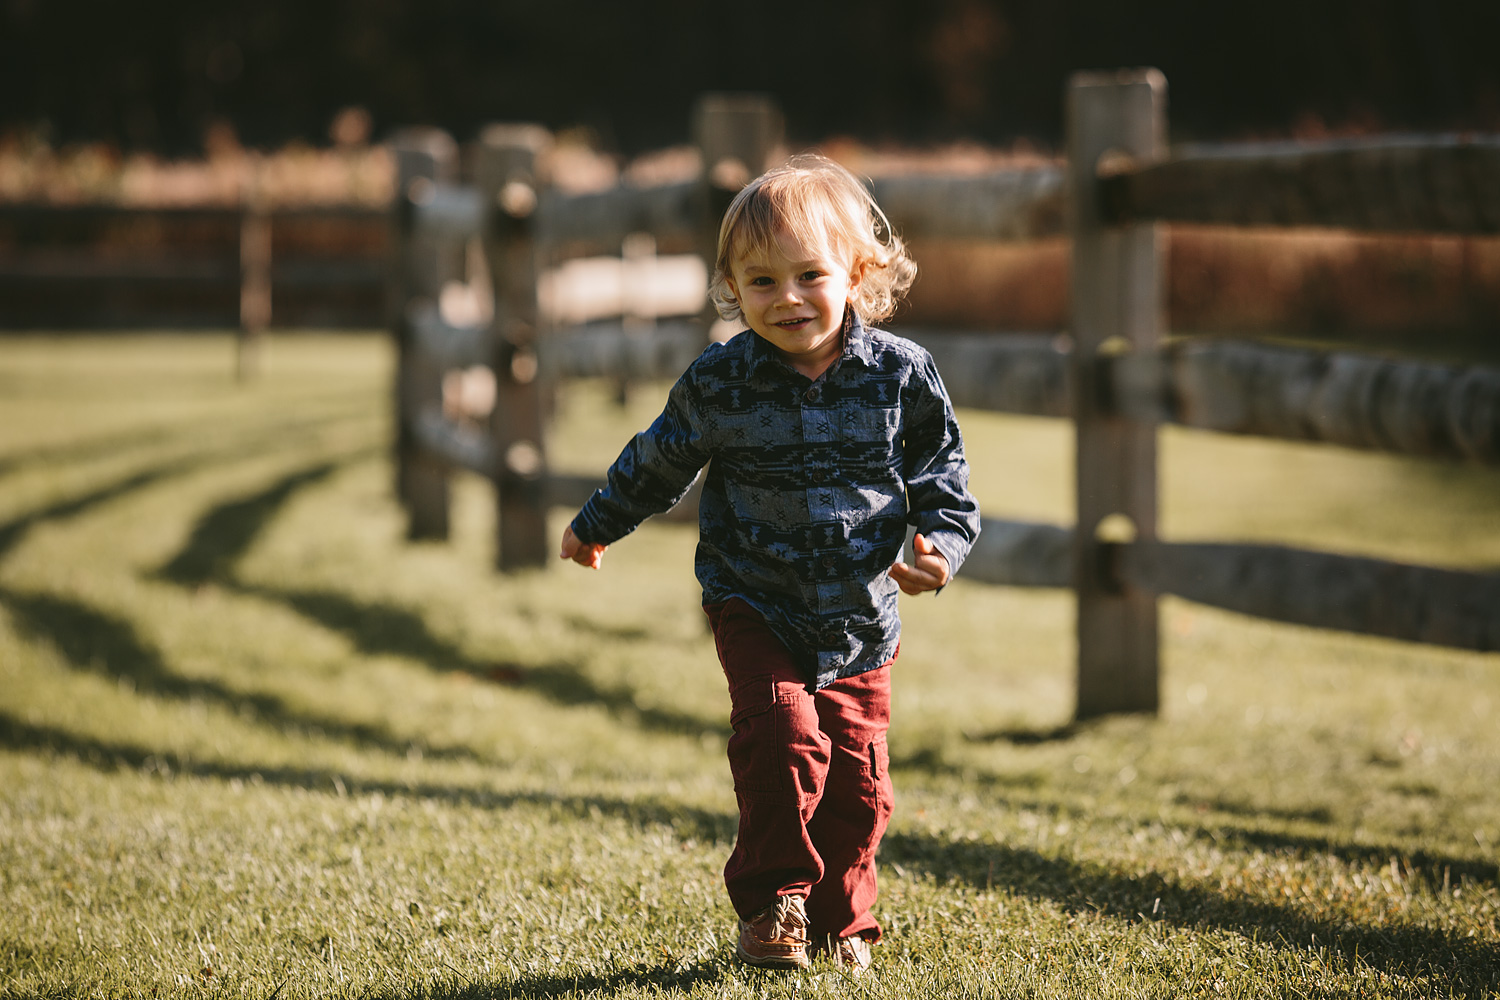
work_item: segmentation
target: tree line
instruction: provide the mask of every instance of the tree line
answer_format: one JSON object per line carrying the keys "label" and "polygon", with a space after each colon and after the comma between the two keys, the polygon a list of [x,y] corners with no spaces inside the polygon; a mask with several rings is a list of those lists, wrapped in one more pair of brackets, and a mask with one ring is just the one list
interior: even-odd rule
{"label": "tree line", "polygon": [[930,143],[964,138],[1003,144],[1023,139],[1049,149],[1059,147],[1063,82],[1073,69],[1155,65],[1172,80],[1174,138],[1231,139],[1239,136],[1404,129],[1500,131],[1500,63],[1489,49],[1500,33],[1500,4],[1479,0],[1263,0],[1253,5],[1174,0],[1129,4],[1108,0],[816,0],[799,6],[718,4],[697,0],[560,0],[542,5],[531,0],[139,0],[6,0],[0,14],[0,133],[35,135],[55,144],[90,141],[173,154],[194,153],[212,123],[229,123],[247,145],[270,147],[296,140],[324,144],[337,111],[354,105],[368,110],[377,137],[404,123],[431,123],[468,138],[483,122],[510,119],[588,130],[603,147],[627,154],[680,142],[693,97],[708,89],[769,92],[785,110],[789,137],[805,143],[843,133],[865,142]]}

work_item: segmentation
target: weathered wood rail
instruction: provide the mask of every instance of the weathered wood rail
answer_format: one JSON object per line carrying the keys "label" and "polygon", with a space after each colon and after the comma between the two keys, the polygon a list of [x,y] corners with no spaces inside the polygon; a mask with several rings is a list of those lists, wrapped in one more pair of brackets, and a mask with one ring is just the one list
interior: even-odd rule
{"label": "weathered wood rail", "polygon": [[1256,226],[1320,226],[1367,230],[1500,234],[1500,136],[1398,136],[1378,139],[1344,140],[1316,144],[1270,144],[1216,147],[1188,146],[1163,161],[1137,166],[1123,160],[1105,163],[1099,185],[1104,218],[1118,225],[1135,219]]}
{"label": "weathered wood rail", "polygon": [[[1500,650],[1500,576],[1267,545],[1165,542],[1157,537],[1156,429],[1163,424],[1490,465],[1500,464],[1500,370],[1398,361],[1354,353],[1212,339],[1169,339],[1165,330],[1159,222],[1173,221],[1477,233],[1500,231],[1500,140],[1408,137],[1358,143],[1167,150],[1163,78],[1153,71],[1077,76],[1068,87],[1068,166],[965,176],[879,177],[871,187],[897,229],[908,235],[991,240],[1030,240],[1066,234],[1073,245],[1072,323],[1067,333],[1021,335],[905,329],[934,353],[957,406],[1072,419],[1076,429],[1077,500],[1073,527],[988,519],[963,574],[973,580],[1016,586],[1071,587],[1078,598],[1078,716],[1158,709],[1158,596],[1165,594],[1281,621],[1484,651]],[[600,479],[550,476],[541,443],[547,384],[566,377],[674,378],[705,345],[706,316],[640,327],[623,321],[538,333],[536,261],[615,251],[632,232],[650,232],[661,244],[706,250],[729,190],[711,179],[746,176],[759,168],[776,132],[774,112],[759,103],[705,102],[695,125],[706,168],[698,182],[575,196],[546,188],[524,169],[545,137],[533,131],[486,133],[475,153],[475,185],[457,185],[451,141],[427,134],[399,147],[398,263],[392,322],[401,346],[399,467],[414,537],[446,534],[445,469],[456,464],[492,478],[500,500],[499,566],[541,566],[551,554],[542,519],[548,505],[581,503]],[[487,325],[452,326],[434,306],[443,281],[453,279],[454,241],[484,240],[495,291],[495,320]],[[456,423],[442,415],[441,370],[475,364],[494,367],[499,398],[487,428]],[[1133,538],[1107,538],[1100,526],[1125,519]]]}
{"label": "weathered wood rail", "polygon": [[381,293],[386,283],[387,211],[349,205],[297,207],[263,206],[251,191],[238,206],[149,208],[104,204],[61,205],[30,203],[0,203],[0,330],[135,328],[236,328],[239,332],[241,374],[252,372],[258,335],[270,325],[372,327],[382,324]]}

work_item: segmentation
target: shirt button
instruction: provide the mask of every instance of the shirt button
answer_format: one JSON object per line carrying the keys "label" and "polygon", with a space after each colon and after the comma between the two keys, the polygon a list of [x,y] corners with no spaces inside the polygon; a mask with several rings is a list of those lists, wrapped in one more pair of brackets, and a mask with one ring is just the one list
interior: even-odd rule
{"label": "shirt button", "polygon": [[816,402],[820,394],[820,390],[816,387],[810,387],[804,394],[804,398],[809,402]]}

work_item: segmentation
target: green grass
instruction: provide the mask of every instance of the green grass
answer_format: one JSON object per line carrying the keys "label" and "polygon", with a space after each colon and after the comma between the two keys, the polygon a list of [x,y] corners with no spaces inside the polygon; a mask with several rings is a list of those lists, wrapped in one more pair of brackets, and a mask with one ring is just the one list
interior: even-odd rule
{"label": "green grass", "polygon": [[[898,808],[880,857],[886,939],[873,974],[856,983],[822,966],[799,976],[738,969],[719,872],[733,840],[733,798],[722,753],[728,705],[692,581],[692,530],[651,524],[612,549],[600,574],[562,565],[505,578],[492,572],[492,492],[470,476],[457,480],[452,541],[408,545],[391,493],[388,349],[377,337],[273,337],[260,381],[234,385],[232,342],[222,337],[13,338],[0,343],[0,994],[9,997],[787,997],[1492,996],[1500,986],[1500,659],[1282,626],[1164,601],[1163,713],[1071,726],[1071,606],[1067,595],[956,583],[941,596],[908,602],[891,737]],[[1163,530],[1168,537],[1271,540],[1455,566],[1500,566],[1500,474],[1360,454],[1166,431],[1163,436]],[[990,515],[1068,521],[1069,433],[1061,423],[963,413],[977,492]],[[641,392],[623,415],[600,386],[577,384],[561,394],[554,452],[560,468],[597,471],[658,405],[660,387]]]}

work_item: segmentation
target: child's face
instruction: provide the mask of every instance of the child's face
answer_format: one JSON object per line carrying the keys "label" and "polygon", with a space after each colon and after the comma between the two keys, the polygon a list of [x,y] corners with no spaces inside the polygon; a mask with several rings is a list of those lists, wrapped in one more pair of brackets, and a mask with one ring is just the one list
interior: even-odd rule
{"label": "child's face", "polygon": [[817,378],[842,352],[841,332],[845,308],[859,286],[860,276],[849,263],[825,248],[810,248],[784,233],[763,253],[737,254],[733,259],[729,281],[751,330],[773,345],[792,366],[811,378]]}

